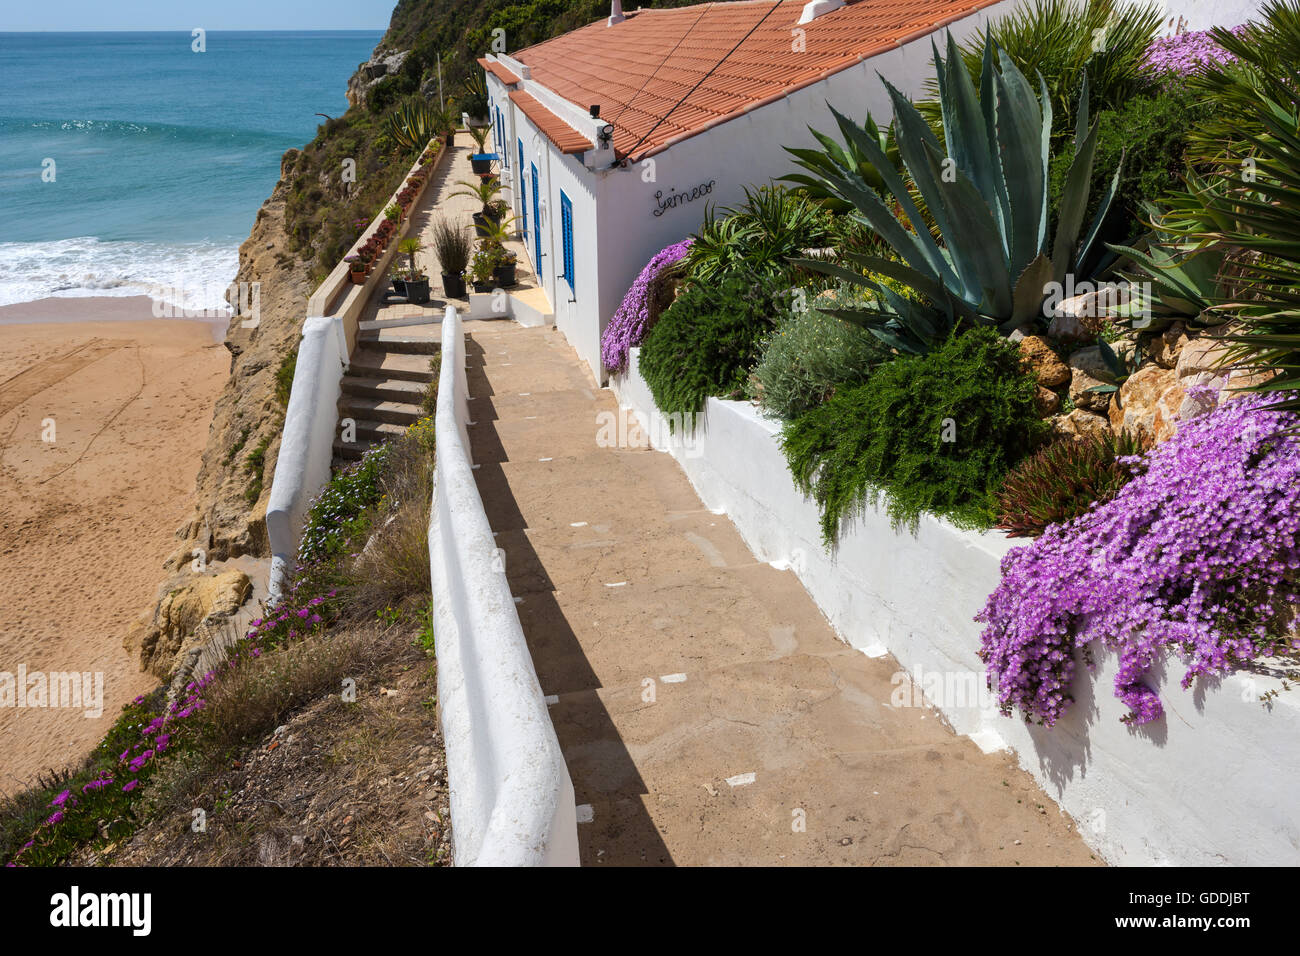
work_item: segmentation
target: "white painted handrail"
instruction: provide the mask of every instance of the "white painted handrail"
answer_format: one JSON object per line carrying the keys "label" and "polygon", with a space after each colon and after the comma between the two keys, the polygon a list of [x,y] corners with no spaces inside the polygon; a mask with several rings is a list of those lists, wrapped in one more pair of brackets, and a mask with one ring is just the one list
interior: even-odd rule
{"label": "white painted handrail", "polygon": [[429,539],[440,717],[447,758],[455,860],[458,866],[543,866],[579,865],[573,786],[553,727],[473,474],[467,431],[467,391],[463,326],[456,309],[448,306],[442,326],[442,361],[435,423],[437,451]]}

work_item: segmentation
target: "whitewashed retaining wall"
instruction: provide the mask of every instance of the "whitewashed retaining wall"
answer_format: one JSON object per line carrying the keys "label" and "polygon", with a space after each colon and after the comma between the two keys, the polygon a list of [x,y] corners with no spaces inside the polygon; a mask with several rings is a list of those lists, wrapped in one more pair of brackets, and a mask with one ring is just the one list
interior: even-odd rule
{"label": "whitewashed retaining wall", "polygon": [[1127,710],[1112,694],[1116,656],[1105,655],[1094,675],[1078,668],[1073,706],[1051,731],[1003,716],[968,689],[985,685],[978,655],[980,627],[972,620],[1000,579],[999,559],[1016,544],[998,533],[968,533],[932,517],[923,519],[916,535],[893,530],[885,513],[871,508],[845,525],[834,554],[821,546],[817,507],[796,490],[777,442],[779,427],[746,403],[711,399],[694,434],[670,433],[638,371],[639,349],[632,350],[628,372],[612,377],[611,388],[660,450],[674,454],[707,507],[727,513],[758,558],[793,570],[844,641],[875,656],[888,651],[928,691],[932,674],[949,678],[936,705],[957,732],[971,736],[985,751],[1009,745],[1021,763],[1078,823],[1082,836],[1108,861],[1119,864],[1300,865],[1300,691],[1283,692],[1269,711],[1256,698],[1279,683],[1269,678],[1234,675],[1217,684],[1202,680],[1183,692],[1177,664],[1157,675],[1167,717],[1143,729],[1131,730],[1118,720]]}
{"label": "whitewashed retaining wall", "polygon": [[435,425],[437,446],[435,480],[429,536],[440,721],[446,750],[456,865],[530,866],[535,865],[579,865],[573,786],[553,728],[473,474],[467,430],[467,394],[463,327],[456,309],[449,307],[443,321],[442,360]]}
{"label": "whitewashed retaining wall", "polygon": [[[342,380],[357,338],[361,313],[379,285],[388,281],[388,268],[396,254],[397,240],[410,231],[409,217],[361,285],[351,283],[348,263],[342,259],[310,297],[301,340],[265,518],[272,556],[268,585],[268,603],[277,604],[285,578],[294,565],[308,505],[329,480]],[[451,151],[442,150],[410,208],[415,209],[427,188],[447,162]],[[348,252],[352,254],[376,231],[385,214],[381,210]],[[418,158],[388,202],[392,203],[421,164]]]}

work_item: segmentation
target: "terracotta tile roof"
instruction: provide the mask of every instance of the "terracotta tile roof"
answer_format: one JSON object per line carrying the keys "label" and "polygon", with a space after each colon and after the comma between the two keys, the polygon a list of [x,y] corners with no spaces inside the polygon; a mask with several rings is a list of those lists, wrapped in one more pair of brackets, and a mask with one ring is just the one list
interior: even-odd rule
{"label": "terracotta tile roof", "polygon": [[584,152],[593,148],[591,140],[579,133],[530,94],[517,90],[509,92],[509,97],[534,124],[565,154],[572,154]]}
{"label": "terracotta tile roof", "polygon": [[480,67],[494,75],[508,85],[518,84],[522,79],[516,75],[500,63],[486,58],[480,58],[476,61]]}
{"label": "terracotta tile roof", "polygon": [[[922,36],[999,0],[860,0],[802,25],[804,50],[796,53],[793,34],[806,0],[735,0],[669,9],[642,9],[610,28],[604,19],[512,54],[532,69],[530,78],[584,109],[600,103],[603,118],[615,125],[614,147],[621,158],[634,148],[638,159],[870,57]],[[726,55],[752,28],[753,32],[731,54]]]}

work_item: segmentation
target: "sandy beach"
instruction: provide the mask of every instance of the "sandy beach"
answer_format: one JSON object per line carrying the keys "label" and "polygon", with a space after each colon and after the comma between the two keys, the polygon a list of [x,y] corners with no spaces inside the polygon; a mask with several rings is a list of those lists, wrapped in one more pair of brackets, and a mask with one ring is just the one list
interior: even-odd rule
{"label": "sandy beach", "polygon": [[4,674],[72,671],[103,675],[103,714],[93,719],[78,708],[0,706],[0,792],[11,792],[38,771],[75,764],[99,739],[125,703],[156,684],[122,648],[129,624],[151,605],[164,574],[161,564],[176,548],[175,529],[190,516],[195,479],[216,399],[229,369],[230,355],[219,342],[226,322],[153,318],[149,298],[62,298],[0,308],[0,705],[4,700]]}

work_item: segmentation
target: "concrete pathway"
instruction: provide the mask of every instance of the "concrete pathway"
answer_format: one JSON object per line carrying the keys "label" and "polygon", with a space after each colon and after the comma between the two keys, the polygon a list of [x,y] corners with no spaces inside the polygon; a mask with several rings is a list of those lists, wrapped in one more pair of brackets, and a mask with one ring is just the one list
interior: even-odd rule
{"label": "concrete pathway", "polygon": [[1084,864],[1095,862],[1065,816],[1008,754],[983,755],[969,739],[955,737],[929,709],[889,705],[898,665],[892,658],[870,659],[839,641],[793,574],[756,562],[727,518],[706,511],[673,458],[647,449],[598,447],[597,436],[619,411],[610,391],[599,389],[554,327],[525,329],[508,322],[473,322],[467,325],[472,451],[480,489],[541,681],[575,787],[583,865]]}

